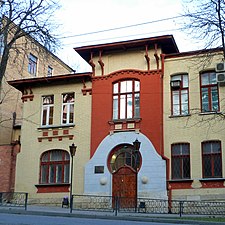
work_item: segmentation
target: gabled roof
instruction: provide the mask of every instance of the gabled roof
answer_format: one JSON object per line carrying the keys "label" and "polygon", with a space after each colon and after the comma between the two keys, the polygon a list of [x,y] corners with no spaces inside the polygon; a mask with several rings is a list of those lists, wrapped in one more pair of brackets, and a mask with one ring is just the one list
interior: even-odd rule
{"label": "gabled roof", "polygon": [[163,36],[152,37],[139,39],[125,41],[95,45],[84,46],[80,47],[75,47],[74,50],[87,62],[89,62],[90,58],[90,53],[92,52],[93,54],[97,53],[97,55],[99,51],[108,52],[119,51],[123,51],[129,49],[134,49],[139,48],[144,49],[147,44],[149,47],[155,44],[156,44],[161,47],[163,53],[168,54],[175,53],[179,53],[179,51],[175,41],[173,35],[165,35]]}

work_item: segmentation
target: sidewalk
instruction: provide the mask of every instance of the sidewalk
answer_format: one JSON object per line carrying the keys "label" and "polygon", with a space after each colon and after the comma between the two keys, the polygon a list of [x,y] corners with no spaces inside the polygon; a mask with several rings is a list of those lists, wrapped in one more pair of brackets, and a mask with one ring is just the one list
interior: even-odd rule
{"label": "sidewalk", "polygon": [[52,207],[42,206],[38,206],[28,205],[27,210],[23,208],[11,207],[12,208],[6,207],[0,207],[0,213],[18,214],[29,215],[52,216],[67,217],[88,218],[92,218],[116,220],[138,221],[149,222],[173,223],[176,224],[196,224],[213,225],[217,224],[221,225],[225,225],[225,222],[214,222],[200,221],[192,220],[193,217],[210,217],[208,216],[188,215],[182,216],[186,218],[184,219],[177,214],[159,214],[137,213],[131,213],[119,212],[116,217],[115,212],[92,211],[74,210],[71,214],[69,208]]}

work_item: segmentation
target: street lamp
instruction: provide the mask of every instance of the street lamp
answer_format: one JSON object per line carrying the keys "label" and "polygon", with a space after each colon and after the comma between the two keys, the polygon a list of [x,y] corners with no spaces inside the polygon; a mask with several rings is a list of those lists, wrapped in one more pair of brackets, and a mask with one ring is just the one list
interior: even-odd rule
{"label": "street lamp", "polygon": [[72,213],[73,203],[72,193],[73,173],[73,157],[74,157],[76,152],[77,146],[74,145],[74,143],[70,146],[69,146],[71,158],[72,159],[71,166],[71,170],[70,175],[71,173],[70,189],[70,213]]}
{"label": "street lamp", "polygon": [[136,193],[135,208],[135,212],[137,209],[137,203],[138,189],[137,191],[138,187],[138,156],[140,148],[141,142],[137,141],[139,140],[137,139],[133,142],[134,150],[135,164],[136,180]]}

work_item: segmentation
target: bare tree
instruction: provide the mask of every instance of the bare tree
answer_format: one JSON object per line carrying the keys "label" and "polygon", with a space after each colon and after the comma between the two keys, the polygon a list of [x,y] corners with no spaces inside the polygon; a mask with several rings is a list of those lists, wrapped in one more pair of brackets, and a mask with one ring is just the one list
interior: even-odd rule
{"label": "bare tree", "polygon": [[225,58],[225,42],[224,38],[225,20],[225,0],[183,0],[184,6],[184,24],[183,29],[189,33],[192,37],[204,43],[206,49],[213,48],[222,47],[223,51],[223,55]]}
{"label": "bare tree", "polygon": [[17,40],[25,36],[30,36],[40,43],[44,45],[48,50],[53,51],[57,48],[59,42],[54,33],[56,29],[56,24],[53,19],[54,12],[60,7],[58,3],[53,0],[1,0],[0,3],[1,10],[0,11],[2,15],[1,21],[0,37],[1,37],[2,55],[0,59],[0,82],[1,82],[5,74],[10,52]]}

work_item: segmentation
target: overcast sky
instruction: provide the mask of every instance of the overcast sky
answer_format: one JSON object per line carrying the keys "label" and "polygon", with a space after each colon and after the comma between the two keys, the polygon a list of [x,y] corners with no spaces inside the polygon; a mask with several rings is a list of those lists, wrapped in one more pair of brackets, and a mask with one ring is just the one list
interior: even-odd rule
{"label": "overcast sky", "polygon": [[[62,27],[60,31],[61,40],[63,44],[63,48],[57,55],[66,63],[79,72],[85,72],[90,69],[76,53],[73,49],[74,47],[104,43],[148,37],[158,36],[166,34],[173,34],[176,42],[180,51],[187,51],[196,49],[191,41],[187,39],[186,35],[178,30],[181,22],[180,18],[175,17],[182,15],[182,0],[59,0],[62,7],[57,14],[58,23],[62,24]],[[111,31],[99,32],[98,31],[108,30],[112,29]]]}

